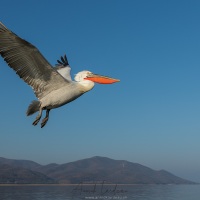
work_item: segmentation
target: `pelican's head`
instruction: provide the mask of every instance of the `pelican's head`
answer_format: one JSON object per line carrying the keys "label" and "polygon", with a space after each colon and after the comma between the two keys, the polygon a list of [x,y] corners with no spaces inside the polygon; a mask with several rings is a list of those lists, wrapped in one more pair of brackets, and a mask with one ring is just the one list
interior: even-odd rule
{"label": "pelican's head", "polygon": [[76,75],[74,79],[76,80],[74,81],[81,82],[90,81],[94,83],[105,84],[111,84],[117,82],[121,81],[120,80],[112,78],[105,76],[94,74],[92,72],[88,71],[82,71],[77,74]]}
{"label": "pelican's head", "polygon": [[82,71],[77,74],[76,75],[74,79],[78,82],[81,87],[82,92],[84,93],[89,91],[94,87],[95,83],[105,84],[109,84],[117,82],[119,82],[119,80],[117,79],[115,79],[108,77],[95,74],[91,73],[93,72],[87,71]]}
{"label": "pelican's head", "polygon": [[80,82],[84,81],[87,76],[93,72],[87,71],[86,70],[84,71],[78,72],[75,76],[75,78],[74,76],[75,81]]}

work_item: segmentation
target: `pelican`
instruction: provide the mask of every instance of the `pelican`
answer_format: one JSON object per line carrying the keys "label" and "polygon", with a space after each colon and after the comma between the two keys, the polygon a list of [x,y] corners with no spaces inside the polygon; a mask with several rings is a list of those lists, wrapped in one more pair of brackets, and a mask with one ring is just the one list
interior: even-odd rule
{"label": "pelican", "polygon": [[41,123],[41,128],[45,126],[49,118],[49,113],[51,109],[57,108],[62,106],[76,99],[85,93],[89,91],[94,87],[95,83],[105,84],[109,84],[121,81],[120,80],[112,78],[105,76],[98,75],[86,70],[80,72],[76,74],[73,81],[71,78],[70,71],[71,69],[68,62],[66,55],[62,56],[60,60],[57,60],[58,63],[56,67],[51,66],[51,65],[43,56],[37,48],[30,43],[23,39],[18,36],[10,30],[0,21],[0,54],[4,59],[8,66],[15,70],[16,74],[22,79],[30,86],[31,86],[37,98],[37,100],[32,101],[27,110],[26,114],[29,116],[37,112],[38,114],[32,125],[36,126],[42,117],[42,113],[45,109],[46,114]]}

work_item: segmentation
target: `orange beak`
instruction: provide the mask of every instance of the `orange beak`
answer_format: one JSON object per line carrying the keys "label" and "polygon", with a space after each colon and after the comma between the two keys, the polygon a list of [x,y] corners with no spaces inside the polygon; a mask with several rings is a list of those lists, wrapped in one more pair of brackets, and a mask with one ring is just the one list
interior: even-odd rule
{"label": "orange beak", "polygon": [[96,75],[98,74],[91,74],[89,75],[85,78],[83,79],[88,80],[101,84],[110,84],[121,81],[118,79],[111,78],[106,76]]}

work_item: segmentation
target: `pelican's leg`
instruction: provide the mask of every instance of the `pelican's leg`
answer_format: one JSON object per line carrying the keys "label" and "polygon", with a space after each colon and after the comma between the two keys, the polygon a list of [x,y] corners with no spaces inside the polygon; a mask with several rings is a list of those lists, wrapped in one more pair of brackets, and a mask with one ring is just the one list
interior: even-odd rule
{"label": "pelican's leg", "polygon": [[32,124],[35,126],[37,125],[41,118],[43,109],[41,107],[39,110],[39,114],[37,116],[35,120]]}
{"label": "pelican's leg", "polygon": [[50,109],[47,109],[46,111],[46,115],[44,119],[42,120],[41,127],[42,128],[45,126],[49,118],[49,115]]}

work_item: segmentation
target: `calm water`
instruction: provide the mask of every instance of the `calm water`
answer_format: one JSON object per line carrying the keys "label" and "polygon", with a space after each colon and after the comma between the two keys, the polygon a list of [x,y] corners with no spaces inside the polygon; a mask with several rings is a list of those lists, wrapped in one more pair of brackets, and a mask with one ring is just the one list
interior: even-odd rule
{"label": "calm water", "polygon": [[138,185],[126,186],[122,185],[106,186],[99,185],[85,186],[78,185],[76,186],[0,186],[0,200],[67,200],[71,199],[75,200],[84,199],[108,200],[106,199],[125,200],[129,200],[133,199],[142,200],[200,200],[200,185]]}

